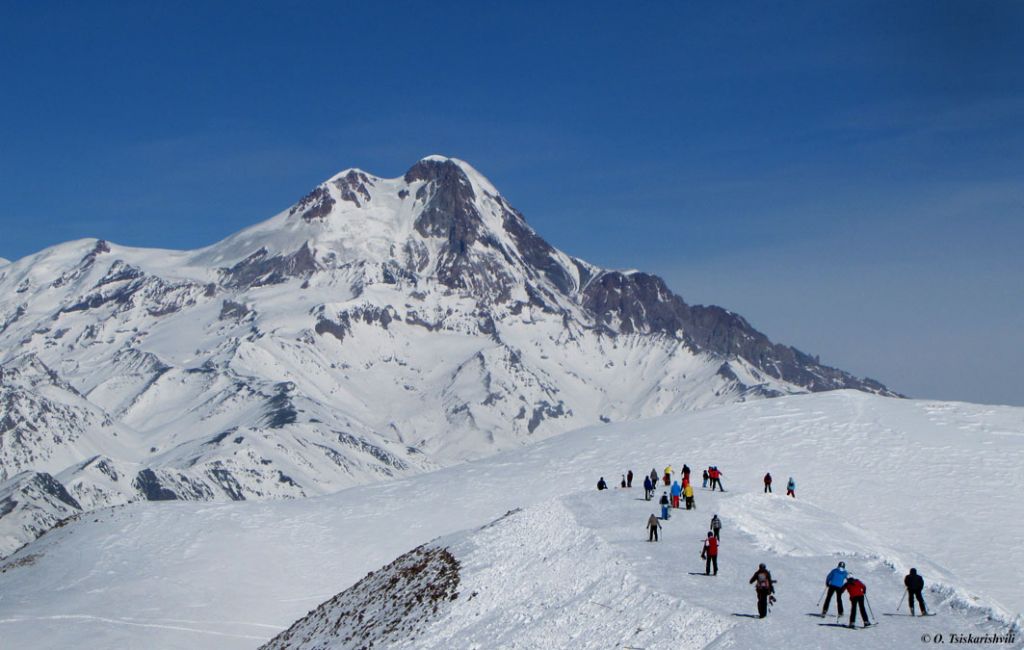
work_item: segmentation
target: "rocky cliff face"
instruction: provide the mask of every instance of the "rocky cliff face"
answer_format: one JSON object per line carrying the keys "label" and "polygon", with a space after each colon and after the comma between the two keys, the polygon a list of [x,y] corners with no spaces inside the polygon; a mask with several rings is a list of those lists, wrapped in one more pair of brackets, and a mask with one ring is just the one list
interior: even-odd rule
{"label": "rocky cliff face", "polygon": [[[386,179],[349,169],[319,185],[288,210],[201,251],[136,250],[99,240],[69,242],[0,267],[0,473],[6,492],[37,495],[52,515],[140,499],[235,499],[303,497],[472,458],[581,426],[787,393],[847,388],[892,395],[883,385],[820,364],[816,358],[767,339],[740,316],[719,307],[690,306],[655,275],[602,269],[550,247],[484,176],[462,161],[432,155],[418,162],[402,178]],[[0,521],[8,547],[37,533],[23,508],[9,508]],[[43,474],[71,498],[38,486]]]}

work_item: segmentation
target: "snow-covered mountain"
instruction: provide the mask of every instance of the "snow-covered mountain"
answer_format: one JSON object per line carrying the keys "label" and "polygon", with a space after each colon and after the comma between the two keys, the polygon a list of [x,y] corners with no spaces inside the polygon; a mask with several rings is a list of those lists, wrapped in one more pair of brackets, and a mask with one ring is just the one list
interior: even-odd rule
{"label": "snow-covered mountain", "polygon": [[[889,399],[850,390],[756,401],[578,430],[469,463],[308,499],[219,503],[162,502],[128,504],[77,517],[0,563],[0,635],[11,647],[66,648],[87,639],[96,648],[253,648],[278,636],[271,648],[364,647],[344,640],[377,640],[375,647],[666,648],[912,648],[925,633],[1007,633],[1017,627],[1017,640],[999,647],[1020,648],[1024,519],[1020,465],[1024,442],[1024,408]],[[674,512],[657,544],[646,542],[645,522],[656,506],[642,500],[642,489],[595,491],[594,484],[601,474],[614,486],[626,468],[640,473],[671,464],[677,473],[685,461],[695,470],[714,463],[724,471],[725,493],[696,489],[696,512]],[[818,619],[824,576],[841,559],[866,583],[877,629],[851,631],[829,627],[836,618]],[[927,604],[939,617],[918,619],[896,616],[904,574],[912,566],[925,576]],[[756,600],[748,577],[765,561],[778,581],[778,602],[766,621],[751,620]],[[719,576],[705,577],[699,551],[712,513],[723,520]],[[762,494],[761,477],[768,470],[776,477],[776,494]],[[796,500],[782,494],[788,476],[796,478]]]}
{"label": "snow-covered mountain", "polygon": [[0,515],[0,556],[72,512],[138,500],[232,500],[310,496],[479,457],[582,426],[784,394],[848,388],[892,396],[883,385],[826,366],[793,348],[771,342],[738,315],[719,307],[689,306],[655,275],[602,269],[556,250],[541,238],[489,181],[463,161],[433,155],[418,162],[401,178],[385,179],[351,168],[325,181],[285,212],[202,250],[178,251],[130,248],[95,239],[65,243],[0,267],[0,476],[2,494],[40,495],[9,498]]}

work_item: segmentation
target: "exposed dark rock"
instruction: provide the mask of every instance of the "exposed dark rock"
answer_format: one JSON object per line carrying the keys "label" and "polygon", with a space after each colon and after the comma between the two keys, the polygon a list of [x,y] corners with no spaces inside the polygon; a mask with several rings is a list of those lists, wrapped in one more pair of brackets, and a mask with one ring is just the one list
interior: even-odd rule
{"label": "exposed dark rock", "polygon": [[222,306],[219,316],[219,320],[240,320],[252,311],[246,305],[229,300],[224,300]]}
{"label": "exposed dark rock", "polygon": [[262,248],[228,269],[221,269],[222,283],[227,288],[242,289],[283,283],[292,278],[306,277],[320,268],[308,244],[304,244],[301,248],[288,256],[276,255],[271,257],[266,249]]}
{"label": "exposed dark rock", "polygon": [[366,186],[373,186],[373,181],[363,172],[353,170],[348,172],[345,176],[335,180],[333,183],[339,191],[342,200],[354,203],[357,207],[361,207],[360,197],[367,202],[371,201],[371,196]]}
{"label": "exposed dark rock", "polygon": [[141,492],[148,501],[178,500],[179,496],[172,490],[162,485],[160,480],[153,470],[149,469],[144,469],[138,473],[133,483],[133,487]]}
{"label": "exposed dark rock", "polygon": [[322,186],[318,186],[305,196],[294,206],[289,210],[289,215],[299,214],[302,219],[309,222],[325,218],[331,211],[335,203],[327,188]]}

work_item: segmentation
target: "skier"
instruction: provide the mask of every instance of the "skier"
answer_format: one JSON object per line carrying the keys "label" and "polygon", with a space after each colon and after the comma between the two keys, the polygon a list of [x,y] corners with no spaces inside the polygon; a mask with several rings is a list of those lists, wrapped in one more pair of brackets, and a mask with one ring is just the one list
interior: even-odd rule
{"label": "skier", "polygon": [[658,542],[658,529],[662,527],[657,517],[652,513],[647,522],[647,526],[649,530],[649,541]]}
{"label": "skier", "polygon": [[655,469],[652,468],[650,475],[650,480],[651,478],[652,485],[656,486],[658,482],[658,475]]}
{"label": "skier", "polygon": [[679,503],[680,497],[682,490],[679,485],[678,481],[673,481],[671,489],[671,500],[673,508],[679,508]]}
{"label": "skier", "polygon": [[620,483],[620,488],[626,488],[626,480],[625,475],[622,475]]}
{"label": "skier", "polygon": [[683,494],[685,498],[686,507],[687,511],[695,508],[694,499],[694,495],[692,485],[688,482],[683,490]]}
{"label": "skier", "polygon": [[708,485],[709,475],[708,470],[704,468],[702,476],[703,480],[703,484],[702,487],[706,489]]}
{"label": "skier", "polygon": [[686,489],[685,488],[690,485],[690,480],[688,474],[684,474],[681,484],[682,488]]}
{"label": "skier", "polygon": [[840,561],[837,566],[830,571],[827,576],[825,582],[827,591],[821,616],[826,617],[832,597],[836,595],[836,601],[838,616],[842,617],[844,609],[842,599],[842,594],[845,588],[847,573],[845,566],[845,562]]}
{"label": "skier", "polygon": [[667,466],[664,471],[664,484],[667,488],[670,484],[671,478],[673,471],[671,466]]}
{"label": "skier", "polygon": [[691,472],[691,469],[684,463],[683,467],[682,468],[683,477],[686,482],[689,482],[689,476]]}
{"label": "skier", "polygon": [[716,486],[720,489],[719,490],[725,492],[721,482],[721,478],[720,478],[723,474],[716,466],[712,466],[709,471],[709,475],[711,479],[711,489],[713,492]]}
{"label": "skier", "polygon": [[866,612],[864,602],[866,595],[866,586],[864,583],[852,576],[848,576],[845,589],[849,595],[851,612],[849,622],[849,627],[853,628],[856,620],[857,608],[859,607],[862,618],[864,622],[864,628],[871,625]]}
{"label": "skier", "polygon": [[917,574],[916,568],[911,568],[909,574],[905,577],[904,582],[908,595],[907,597],[911,616],[914,616],[914,606],[915,597],[920,606],[921,616],[926,616],[928,615],[922,595],[924,584],[923,578]]}
{"label": "skier", "polygon": [[717,561],[719,540],[709,531],[707,534],[707,539],[704,540],[704,545],[702,549],[701,558],[706,560],[706,575],[711,575],[712,565],[714,570],[714,575],[717,575],[718,569],[718,563]]}
{"label": "skier", "polygon": [[711,521],[710,526],[711,532],[718,541],[720,538],[721,522],[717,514],[714,514]]}
{"label": "skier", "polygon": [[669,501],[667,493],[663,493],[663,494],[659,502],[661,506],[662,514],[662,520],[669,520]]}
{"label": "skier", "polygon": [[654,487],[649,476],[644,476],[644,482],[645,500],[649,501],[652,495]]}
{"label": "skier", "polygon": [[766,473],[763,480],[764,482],[764,493],[772,493],[772,478],[770,473]]}
{"label": "skier", "polygon": [[774,581],[771,576],[764,563],[761,563],[758,569],[748,582],[755,585],[758,604],[758,613],[760,618],[765,618],[768,610],[769,600],[774,604]]}
{"label": "skier", "polygon": [[790,476],[787,485],[787,496],[791,496],[791,497],[795,498],[795,486],[796,488],[795,480]]}
{"label": "skier", "polygon": [[632,470],[628,470],[626,477],[626,483],[627,481],[626,487],[631,489],[633,477],[634,476]]}
{"label": "skier", "polygon": [[598,491],[608,489],[605,481],[603,477],[601,477],[597,483],[597,487]]}

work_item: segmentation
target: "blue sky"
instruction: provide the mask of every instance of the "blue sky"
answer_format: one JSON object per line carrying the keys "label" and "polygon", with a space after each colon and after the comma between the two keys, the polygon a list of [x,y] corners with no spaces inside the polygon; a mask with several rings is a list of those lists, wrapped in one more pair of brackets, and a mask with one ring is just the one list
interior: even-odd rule
{"label": "blue sky", "polygon": [[14,259],[67,239],[95,236],[130,245],[190,248],[208,244],[290,205],[318,182],[349,165],[396,177],[423,155],[441,153],[466,159],[492,179],[543,236],[565,251],[603,265],[657,271],[689,302],[722,304],[743,314],[765,333],[913,396],[1024,404],[1024,262],[1024,8],[1020,2],[954,2],[559,3],[112,3],[10,3],[0,26],[0,256]]}

